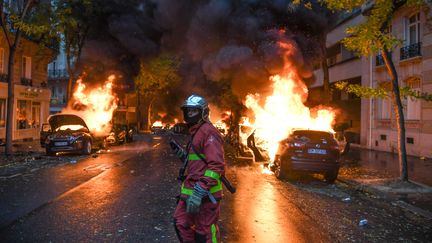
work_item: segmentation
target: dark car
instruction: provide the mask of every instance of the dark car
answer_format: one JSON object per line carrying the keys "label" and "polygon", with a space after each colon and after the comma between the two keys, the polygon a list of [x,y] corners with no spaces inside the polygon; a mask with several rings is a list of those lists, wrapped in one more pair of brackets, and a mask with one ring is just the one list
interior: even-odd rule
{"label": "dark car", "polygon": [[57,152],[77,152],[83,154],[90,154],[93,146],[104,147],[106,146],[105,136],[94,136],[90,131],[83,119],[76,115],[70,114],[56,114],[50,116],[48,119],[48,124],[43,124],[40,136],[40,142],[42,147],[45,147],[47,155],[53,155]]}
{"label": "dark car", "polygon": [[339,168],[340,149],[337,141],[332,133],[323,131],[307,130],[295,130],[288,138],[280,142],[273,164],[272,163],[271,168],[275,173],[276,177],[281,178],[292,175],[293,173],[302,172],[323,173],[326,181],[332,184],[336,179],[338,174]]}
{"label": "dark car", "polygon": [[129,127],[125,124],[115,124],[112,126],[112,130],[110,134],[106,139],[109,144],[119,144],[128,143],[133,141],[133,136],[134,132],[132,128]]}

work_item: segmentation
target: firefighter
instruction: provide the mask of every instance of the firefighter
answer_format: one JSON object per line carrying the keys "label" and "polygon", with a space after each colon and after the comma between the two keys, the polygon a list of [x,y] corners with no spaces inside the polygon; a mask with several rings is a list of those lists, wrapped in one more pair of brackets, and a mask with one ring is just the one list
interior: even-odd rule
{"label": "firefighter", "polygon": [[181,175],[184,179],[181,186],[180,200],[177,205],[174,215],[174,223],[180,242],[220,242],[220,237],[219,228],[217,224],[219,218],[220,208],[220,201],[222,197],[222,189],[221,176],[225,173],[224,160],[223,140],[220,132],[209,122],[209,109],[207,101],[203,97],[196,95],[191,95],[186,99],[181,107],[183,111],[184,119],[189,128],[191,139],[187,146],[188,160],[185,170],[185,175]]}

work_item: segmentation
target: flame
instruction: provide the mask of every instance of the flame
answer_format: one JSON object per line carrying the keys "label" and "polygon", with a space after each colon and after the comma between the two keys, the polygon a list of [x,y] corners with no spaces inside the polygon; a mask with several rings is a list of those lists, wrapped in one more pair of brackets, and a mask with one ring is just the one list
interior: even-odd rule
{"label": "flame", "polygon": [[155,121],[152,125],[152,126],[161,127],[163,126],[162,122],[160,121]]}
{"label": "flame", "polygon": [[114,111],[117,107],[116,103],[117,99],[112,90],[115,77],[115,75],[110,75],[103,86],[88,90],[81,77],[76,83],[76,88],[72,96],[73,103],[61,112],[64,113],[71,113],[80,116],[86,123],[91,132],[99,135],[102,134],[106,134],[110,132],[110,124]]}
{"label": "flame", "polygon": [[[273,84],[273,90],[271,95],[266,97],[261,97],[260,94],[248,94],[245,101],[245,106],[254,113],[255,120],[252,124],[248,118],[243,120],[242,125],[252,127],[242,135],[242,141],[246,141],[246,139],[255,129],[255,140],[257,145],[268,152],[270,161],[274,160],[279,141],[285,139],[295,129],[307,129],[327,131],[333,131],[332,126],[335,117],[335,113],[333,109],[326,107],[322,107],[316,110],[315,114],[307,107],[302,103],[307,99],[308,91],[306,85],[302,82],[295,69],[288,57],[291,55],[295,48],[291,44],[280,42],[280,46],[284,53],[284,64],[283,73],[269,77]],[[260,105],[259,101],[265,101],[263,106]]]}

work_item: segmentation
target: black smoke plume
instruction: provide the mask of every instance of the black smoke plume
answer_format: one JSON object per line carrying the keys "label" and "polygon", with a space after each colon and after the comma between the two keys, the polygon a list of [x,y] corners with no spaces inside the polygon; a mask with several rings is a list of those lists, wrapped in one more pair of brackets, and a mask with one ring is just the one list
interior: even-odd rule
{"label": "black smoke plume", "polygon": [[289,0],[193,0],[189,1],[175,0],[96,0],[95,4],[101,8],[95,17],[89,38],[84,48],[83,61],[86,67],[98,67],[104,70],[121,70],[125,79],[131,82],[136,74],[140,60],[147,60],[165,51],[180,57],[182,61],[180,72],[182,79],[181,89],[170,91],[179,98],[164,99],[171,104],[193,92],[205,95],[211,100],[213,96],[220,95],[208,90],[209,82],[229,81],[234,94],[241,98],[250,93],[259,93],[264,94],[269,91],[269,76],[280,72],[283,66],[283,61],[278,44],[283,29],[283,38],[288,39],[297,46],[297,54],[292,56],[300,75],[306,79],[311,77],[313,63],[319,58],[320,52],[317,40],[329,26],[328,18],[315,3],[313,11],[301,6],[294,6]]}

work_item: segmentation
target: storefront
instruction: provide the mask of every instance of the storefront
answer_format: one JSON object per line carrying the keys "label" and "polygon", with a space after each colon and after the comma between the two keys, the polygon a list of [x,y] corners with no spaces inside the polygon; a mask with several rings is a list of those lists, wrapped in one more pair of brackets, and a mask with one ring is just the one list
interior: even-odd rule
{"label": "storefront", "polygon": [[[51,93],[49,89],[44,88],[19,85],[14,85],[14,93],[15,97],[14,101],[13,124],[13,140],[34,139],[38,139],[41,125],[46,121],[49,115],[49,111],[50,97]],[[7,101],[7,83],[0,83],[0,139],[4,140],[5,138],[6,117],[7,107],[6,101]]]}

